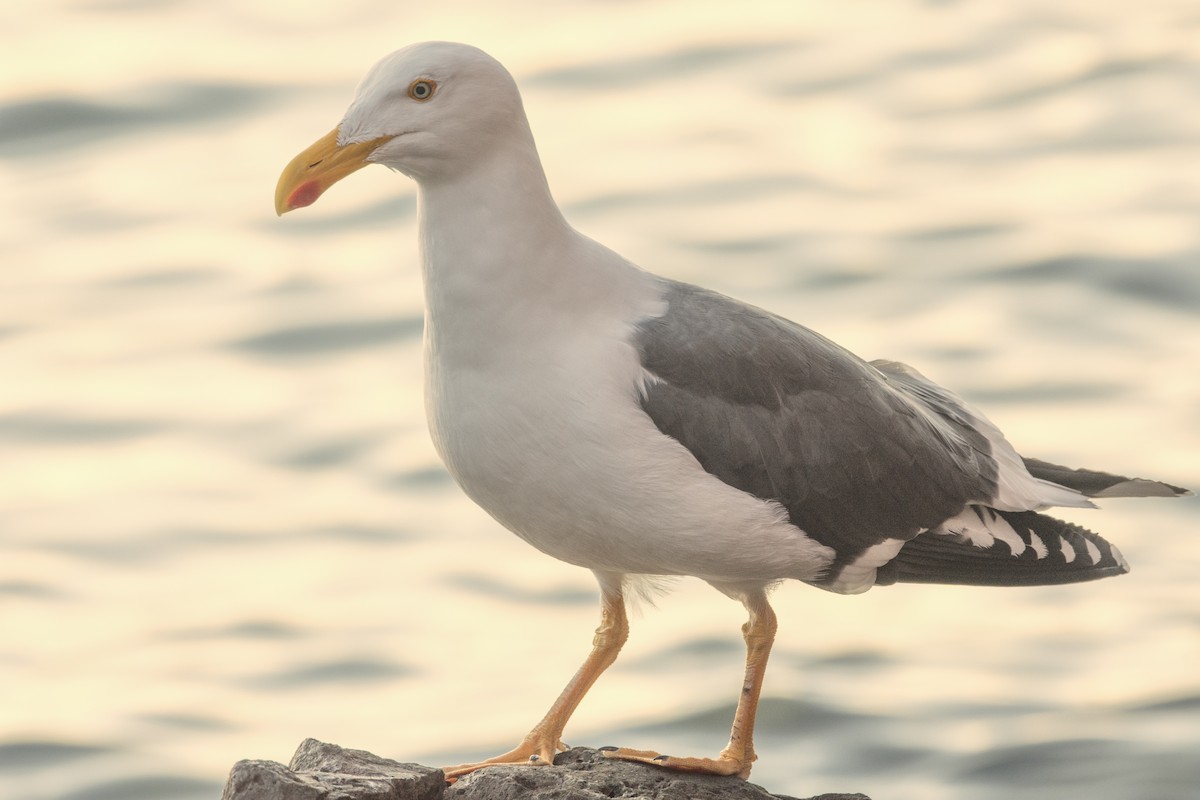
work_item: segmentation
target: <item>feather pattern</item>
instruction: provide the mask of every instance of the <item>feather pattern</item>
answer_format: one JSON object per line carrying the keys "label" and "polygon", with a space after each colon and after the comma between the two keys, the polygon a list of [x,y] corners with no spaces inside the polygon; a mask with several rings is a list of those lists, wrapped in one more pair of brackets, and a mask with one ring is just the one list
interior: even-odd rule
{"label": "feather pattern", "polygon": [[939,527],[904,544],[896,556],[877,571],[876,584],[883,585],[899,582],[1009,586],[1047,585],[1086,581],[1126,573],[1130,569],[1120,552],[1100,536],[1079,526],[1034,511],[1012,512],[972,506]]}
{"label": "feather pattern", "polygon": [[840,591],[860,591],[870,586],[870,575],[852,585],[836,585],[841,571],[861,557],[889,540],[905,541],[957,514],[967,503],[990,503],[998,492],[998,469],[988,436],[979,430],[970,414],[946,395],[938,395],[889,362],[889,373],[864,361],[803,326],[700,288],[663,280],[667,312],[641,324],[637,339],[643,365],[652,378],[646,385],[641,405],[660,430],[682,443],[707,471],[740,490],[783,505],[791,523],[838,554],[823,583]]}

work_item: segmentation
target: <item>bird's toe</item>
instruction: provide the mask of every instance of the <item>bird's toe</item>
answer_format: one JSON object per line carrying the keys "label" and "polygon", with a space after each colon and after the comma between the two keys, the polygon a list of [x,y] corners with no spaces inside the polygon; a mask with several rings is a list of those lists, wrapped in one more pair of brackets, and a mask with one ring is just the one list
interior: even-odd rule
{"label": "bird's toe", "polygon": [[605,747],[600,749],[605,757],[638,762],[673,770],[745,778],[749,776],[753,756],[740,758],[724,753],[716,758],[675,757],[653,751],[624,748]]}

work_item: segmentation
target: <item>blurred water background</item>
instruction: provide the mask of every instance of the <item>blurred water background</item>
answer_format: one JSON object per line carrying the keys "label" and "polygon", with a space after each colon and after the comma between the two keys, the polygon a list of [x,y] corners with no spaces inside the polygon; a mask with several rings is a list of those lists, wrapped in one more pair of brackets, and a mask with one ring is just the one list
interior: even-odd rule
{"label": "blurred water background", "polygon": [[[270,203],[281,166],[339,120],[357,81],[378,57],[409,42],[440,37],[480,44],[518,77],[554,192],[574,225],[651,270],[719,289],[812,326],[865,356],[903,359],[983,407],[1026,455],[1200,486],[1200,9],[1193,1],[787,2],[321,2],[6,0],[0,12],[0,796],[14,800],[214,799],[232,762],[247,757],[285,760],[306,735],[425,763],[453,763],[509,748],[543,712],[587,651],[598,611],[591,575],[533,552],[465,500],[440,467],[424,430],[419,363],[421,312],[412,183],[379,167],[352,176],[309,209],[277,220]],[[777,792],[863,791],[880,800],[1200,798],[1200,503],[1109,500],[1103,511],[1062,514],[1110,536],[1134,565],[1130,576],[1080,586],[1023,590],[893,587],[848,599],[792,584],[775,593],[781,632],[768,677],[754,780]],[[722,747],[741,677],[740,606],[688,579],[636,619],[627,652],[581,706],[566,739],[704,756]]]}

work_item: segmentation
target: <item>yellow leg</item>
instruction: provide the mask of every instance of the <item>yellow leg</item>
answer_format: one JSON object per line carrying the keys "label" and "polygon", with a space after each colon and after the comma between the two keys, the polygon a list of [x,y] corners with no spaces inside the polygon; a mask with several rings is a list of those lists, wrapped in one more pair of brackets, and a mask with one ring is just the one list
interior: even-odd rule
{"label": "yellow leg", "polygon": [[605,756],[642,762],[676,770],[748,777],[754,760],[753,729],[767,661],[777,628],[776,617],[761,589],[744,595],[743,601],[749,613],[749,620],[742,628],[747,647],[745,676],[728,744],[715,759],[666,756],[656,752],[622,748],[606,750]]}
{"label": "yellow leg", "polygon": [[601,622],[595,633],[592,651],[546,714],[516,748],[499,756],[480,762],[444,768],[445,776],[452,782],[461,776],[490,765],[501,764],[551,765],[556,752],[567,748],[560,739],[566,724],[580,702],[599,676],[615,661],[628,636],[628,624],[619,577],[601,577]]}

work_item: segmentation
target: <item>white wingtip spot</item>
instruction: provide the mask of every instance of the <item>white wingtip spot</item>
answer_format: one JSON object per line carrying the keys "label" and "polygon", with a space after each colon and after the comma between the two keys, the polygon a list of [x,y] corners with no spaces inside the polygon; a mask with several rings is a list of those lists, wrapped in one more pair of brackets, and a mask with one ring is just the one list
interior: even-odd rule
{"label": "white wingtip spot", "polygon": [[1030,545],[1034,551],[1038,559],[1043,559],[1048,556],[1049,550],[1047,546],[1041,537],[1036,533],[1030,530],[1029,535],[1030,541]]}
{"label": "white wingtip spot", "polygon": [[1102,560],[1102,555],[1098,547],[1091,540],[1085,540],[1088,555],[1093,565],[1097,564]]}
{"label": "white wingtip spot", "polygon": [[1127,573],[1130,569],[1129,565],[1121,552],[1114,546],[1110,545],[1112,556],[1119,566]]}
{"label": "white wingtip spot", "polygon": [[1071,543],[1064,537],[1060,543],[1060,550],[1066,563],[1072,563],[1075,559],[1077,555],[1075,550]]}

